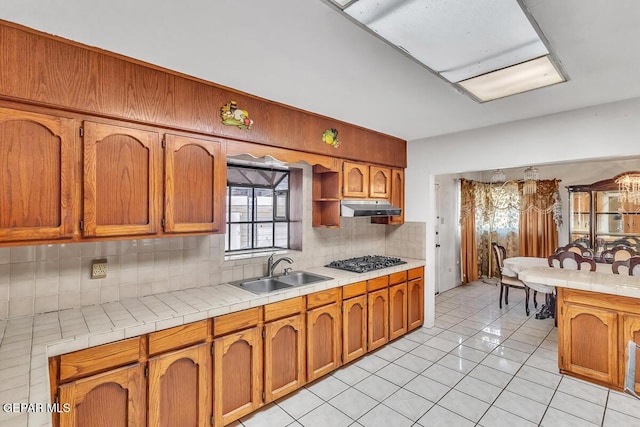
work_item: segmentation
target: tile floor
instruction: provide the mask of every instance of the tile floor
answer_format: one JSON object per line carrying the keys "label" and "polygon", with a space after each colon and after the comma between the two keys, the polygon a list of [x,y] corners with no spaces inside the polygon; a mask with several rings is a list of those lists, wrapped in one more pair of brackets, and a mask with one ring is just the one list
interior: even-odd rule
{"label": "tile floor", "polygon": [[559,374],[557,366],[557,331],[551,319],[541,320],[525,316],[523,293],[512,290],[509,307],[498,308],[498,287],[480,281],[436,295],[436,327],[418,329],[378,350],[233,424],[234,426],[261,427],[302,426],[308,427],[375,426],[485,426],[562,426],[640,426],[640,401],[627,395]]}

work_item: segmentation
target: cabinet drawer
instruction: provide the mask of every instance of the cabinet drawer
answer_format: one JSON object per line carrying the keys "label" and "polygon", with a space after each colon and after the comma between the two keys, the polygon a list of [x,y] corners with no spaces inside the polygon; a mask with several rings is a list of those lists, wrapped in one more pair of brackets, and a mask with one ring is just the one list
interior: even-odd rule
{"label": "cabinet drawer", "polygon": [[310,309],[337,302],[340,300],[341,288],[335,288],[323,291],[322,291],[307,295],[307,309]]}
{"label": "cabinet drawer", "polygon": [[304,310],[304,297],[298,297],[270,304],[264,306],[264,318],[265,322],[281,318],[300,313]]}
{"label": "cabinet drawer", "polygon": [[107,344],[78,351],[60,356],[60,382],[65,382],[69,380],[88,376],[96,373],[126,365],[138,361],[140,354],[140,344],[141,336],[129,339]]}
{"label": "cabinet drawer", "polygon": [[411,280],[419,278],[424,276],[424,267],[419,267],[408,270],[408,280]]}
{"label": "cabinet drawer", "polygon": [[363,281],[343,286],[343,299],[345,299],[366,294],[366,281]]}
{"label": "cabinet drawer", "polygon": [[401,272],[393,273],[389,275],[389,286],[403,283],[407,281],[407,271],[403,271]]}
{"label": "cabinet drawer", "polygon": [[258,325],[261,319],[262,307],[253,308],[221,316],[214,318],[214,336],[218,336],[248,328]]}
{"label": "cabinet drawer", "polygon": [[389,276],[383,276],[377,278],[368,280],[367,283],[368,290],[369,292],[381,289],[388,287],[389,283]]}
{"label": "cabinet drawer", "polygon": [[201,321],[187,324],[149,334],[149,354],[152,356],[159,353],[184,347],[196,343],[206,341],[208,320]]}

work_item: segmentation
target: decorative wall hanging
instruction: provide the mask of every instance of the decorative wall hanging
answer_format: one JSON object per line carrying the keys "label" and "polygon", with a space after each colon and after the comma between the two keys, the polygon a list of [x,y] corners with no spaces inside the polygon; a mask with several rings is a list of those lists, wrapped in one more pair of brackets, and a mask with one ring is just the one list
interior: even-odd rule
{"label": "decorative wall hanging", "polygon": [[322,137],[322,141],[323,141],[327,144],[331,145],[335,148],[336,148],[340,145],[340,141],[338,139],[338,130],[334,128],[330,128],[332,129],[328,129],[323,133]]}
{"label": "decorative wall hanging", "polygon": [[236,101],[231,101],[221,108],[221,112],[222,124],[230,126],[236,126],[242,129],[250,129],[254,121],[249,118],[249,114],[247,110],[238,109]]}

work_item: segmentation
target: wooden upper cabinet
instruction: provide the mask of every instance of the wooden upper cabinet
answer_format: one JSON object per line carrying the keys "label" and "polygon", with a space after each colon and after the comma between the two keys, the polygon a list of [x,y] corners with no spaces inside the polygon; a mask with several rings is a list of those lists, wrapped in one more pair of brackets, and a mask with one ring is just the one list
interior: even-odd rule
{"label": "wooden upper cabinet", "polygon": [[161,147],[158,133],[139,129],[91,122],[84,122],[84,224],[83,235],[94,237],[132,235],[153,235],[159,232],[162,193],[161,182],[162,178]]}
{"label": "wooden upper cabinet", "polygon": [[137,427],[146,425],[146,392],[143,366],[139,363],[131,366],[125,367],[72,382],[60,386],[60,404],[70,404],[70,412],[60,412],[60,427],[96,427],[100,426],[121,427]]}
{"label": "wooden upper cabinet", "polygon": [[73,238],[75,220],[73,199],[75,182],[77,181],[77,157],[75,148],[75,122],[71,119],[5,108],[0,108],[0,189],[0,242]]}
{"label": "wooden upper cabinet", "polygon": [[375,166],[370,166],[370,174],[369,197],[378,198],[389,199],[391,195],[391,169]]}
{"label": "wooden upper cabinet", "polygon": [[224,232],[224,227],[226,180],[226,156],[224,155],[221,142],[167,134],[165,138],[166,145],[165,150],[165,226],[164,231],[169,233],[188,232]]}
{"label": "wooden upper cabinet", "polygon": [[369,196],[369,165],[345,162],[343,164],[343,197],[348,198],[350,197],[361,198]]}
{"label": "wooden upper cabinet", "polygon": [[149,360],[149,423],[149,427],[168,427],[181,425],[205,427],[210,426],[211,406],[212,402],[211,389],[211,376],[212,370],[210,349],[211,345],[207,343],[160,355]]}

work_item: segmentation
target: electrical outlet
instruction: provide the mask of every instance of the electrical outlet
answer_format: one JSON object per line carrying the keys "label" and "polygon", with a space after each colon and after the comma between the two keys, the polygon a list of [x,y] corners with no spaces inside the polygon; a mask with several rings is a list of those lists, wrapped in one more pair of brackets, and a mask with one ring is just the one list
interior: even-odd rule
{"label": "electrical outlet", "polygon": [[94,260],[92,263],[91,278],[94,279],[102,279],[107,277],[107,259],[102,259],[98,260]]}

